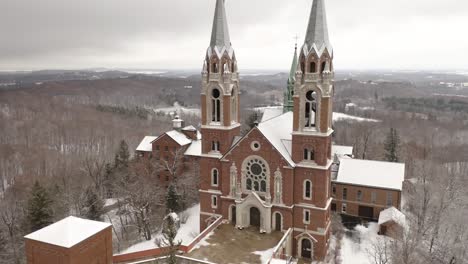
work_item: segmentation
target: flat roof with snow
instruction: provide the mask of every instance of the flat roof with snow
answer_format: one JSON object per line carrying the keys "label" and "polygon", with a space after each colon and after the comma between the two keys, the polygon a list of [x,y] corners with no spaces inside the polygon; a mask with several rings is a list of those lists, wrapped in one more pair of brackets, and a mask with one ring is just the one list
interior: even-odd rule
{"label": "flat roof with snow", "polygon": [[404,179],[405,165],[401,163],[396,163],[377,161],[350,159],[341,159],[337,176],[335,182],[354,185],[374,187],[397,190],[401,191]]}
{"label": "flat roof with snow", "polygon": [[30,234],[25,236],[25,238],[66,248],[70,248],[91,237],[105,229],[111,226],[111,224],[107,223],[83,219],[72,216],[66,218]]}
{"label": "flat roof with snow", "polygon": [[334,155],[343,156],[352,156],[353,154],[353,148],[352,146],[348,146],[332,145],[332,152]]}

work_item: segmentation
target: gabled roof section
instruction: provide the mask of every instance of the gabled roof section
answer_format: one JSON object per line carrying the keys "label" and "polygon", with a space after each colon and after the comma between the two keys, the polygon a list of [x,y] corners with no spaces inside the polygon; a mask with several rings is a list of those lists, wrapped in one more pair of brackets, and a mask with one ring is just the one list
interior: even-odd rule
{"label": "gabled roof section", "polygon": [[187,136],[182,133],[175,130],[170,131],[165,133],[180,145],[180,146],[184,146],[189,144],[192,142]]}
{"label": "gabled roof section", "polygon": [[138,146],[136,150],[137,151],[148,152],[152,152],[152,142],[156,140],[158,138],[154,136],[145,136],[144,138]]}
{"label": "gabled roof section", "polygon": [[287,142],[292,140],[293,122],[293,112],[288,112],[281,115],[261,123],[257,127],[259,130],[265,137],[278,151],[281,155],[291,166],[295,166],[295,164],[288,149],[288,145]]}
{"label": "gabled roof section", "polygon": [[327,48],[330,55],[333,53],[333,49],[329,39],[327,22],[325,6],[324,0],[314,0],[309,20],[304,46],[304,50],[307,54],[314,49],[319,57]]}

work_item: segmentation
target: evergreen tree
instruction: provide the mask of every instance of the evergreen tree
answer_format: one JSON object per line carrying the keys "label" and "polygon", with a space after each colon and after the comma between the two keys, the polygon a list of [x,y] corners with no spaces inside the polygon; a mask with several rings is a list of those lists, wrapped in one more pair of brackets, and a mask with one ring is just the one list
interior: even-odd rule
{"label": "evergreen tree", "polygon": [[27,212],[27,219],[31,232],[33,232],[51,224],[53,221],[53,215],[52,206],[53,202],[50,198],[50,196],[46,189],[41,186],[37,180],[33,187],[31,192],[31,196],[28,201]]}
{"label": "evergreen tree", "polygon": [[394,128],[390,128],[390,131],[384,143],[385,155],[385,159],[390,162],[398,162],[399,160],[398,156],[398,152],[400,141],[398,133],[396,129]]}
{"label": "evergreen tree", "polygon": [[182,241],[180,240],[177,241],[175,240],[178,230],[176,223],[177,219],[175,219],[174,214],[170,214],[166,216],[164,220],[162,233],[163,237],[162,239],[157,239],[155,242],[158,247],[163,248],[167,248],[165,253],[167,257],[166,263],[171,264],[177,264],[177,260],[176,255],[178,251]]}
{"label": "evergreen tree", "polygon": [[85,202],[85,215],[84,215],[87,219],[99,221],[101,220],[101,216],[103,213],[104,203],[103,201],[92,187],[88,187],[85,194],[86,195]]}
{"label": "evergreen tree", "polygon": [[177,194],[175,186],[172,183],[168,188],[167,194],[166,197],[166,207],[168,212],[176,212],[176,213],[181,211],[181,203],[179,195]]}
{"label": "evergreen tree", "polygon": [[122,140],[120,143],[119,148],[115,157],[115,162],[114,166],[118,168],[124,167],[128,167],[128,164],[130,156],[129,149],[127,144],[125,140]]}

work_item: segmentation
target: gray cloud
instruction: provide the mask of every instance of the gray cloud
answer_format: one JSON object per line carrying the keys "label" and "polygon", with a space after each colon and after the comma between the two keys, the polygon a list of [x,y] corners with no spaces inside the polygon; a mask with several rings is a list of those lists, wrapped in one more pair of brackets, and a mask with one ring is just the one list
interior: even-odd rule
{"label": "gray cloud", "polygon": [[[0,5],[0,70],[51,68],[122,67],[145,68],[199,68],[209,40],[215,0],[40,0],[1,0]],[[468,1],[450,0],[439,1],[433,0],[355,0],[351,1],[337,0],[326,0],[331,40],[335,48],[337,68],[464,68],[468,59],[468,36],[465,32],[468,24]],[[292,55],[295,33],[304,36],[312,0],[227,0],[227,10],[232,41],[238,57],[240,68],[288,69]]]}

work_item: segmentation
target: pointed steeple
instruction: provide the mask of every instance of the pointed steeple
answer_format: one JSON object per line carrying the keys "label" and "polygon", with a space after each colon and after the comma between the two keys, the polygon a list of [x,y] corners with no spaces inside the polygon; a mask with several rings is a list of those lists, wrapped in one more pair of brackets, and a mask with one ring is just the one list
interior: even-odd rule
{"label": "pointed steeple", "polygon": [[297,49],[297,44],[296,42],[294,55],[288,79],[287,84],[286,90],[284,94],[283,111],[284,113],[288,112],[293,111],[293,103],[294,87],[296,79],[295,74],[296,76],[296,71],[298,62]]}
{"label": "pointed steeple", "polygon": [[324,0],[313,0],[313,3],[306,35],[304,47],[307,54],[314,48],[319,56],[320,56],[326,48],[331,55],[333,51],[332,45],[329,40],[327,22],[325,6]]}
{"label": "pointed steeple", "polygon": [[296,43],[294,55],[290,71],[289,76],[289,82],[291,82],[295,81],[295,75],[297,67],[298,62],[297,51],[297,43]]}
{"label": "pointed steeple", "polygon": [[224,0],[217,0],[216,5],[211,38],[210,47],[213,48],[217,47],[220,51],[224,47],[227,51],[231,47],[231,43],[230,39],[226,13],[225,9]]}

